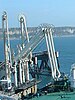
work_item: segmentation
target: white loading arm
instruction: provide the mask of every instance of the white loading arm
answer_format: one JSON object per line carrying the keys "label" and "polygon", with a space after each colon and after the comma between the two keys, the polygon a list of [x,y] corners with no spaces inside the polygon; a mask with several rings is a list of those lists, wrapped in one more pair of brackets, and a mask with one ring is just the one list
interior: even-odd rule
{"label": "white loading arm", "polygon": [[58,67],[57,61],[55,53],[54,42],[53,41],[52,32],[51,28],[49,29],[45,29],[44,32],[45,30],[45,35],[47,47],[49,59],[51,65],[52,75],[53,79],[58,80],[58,79],[61,75],[59,70]]}
{"label": "white loading arm", "polygon": [[11,56],[10,44],[9,35],[8,26],[8,22],[7,13],[5,11],[2,16],[2,29],[4,41],[4,48],[5,62],[6,72],[6,76],[7,80],[11,78],[11,69],[12,65]]}
{"label": "white loading arm", "polygon": [[58,79],[60,76],[60,74],[57,63],[55,52],[53,40],[51,28],[47,29],[48,28],[41,28],[31,39],[29,42],[29,43],[26,44],[25,48],[23,48],[21,52],[15,57],[14,61],[22,59],[24,59],[28,58],[29,55],[31,51],[33,51],[41,41],[45,38],[46,38],[46,42],[47,46],[49,59],[51,66],[52,76],[54,79]]}
{"label": "white loading arm", "polygon": [[[24,36],[26,33],[26,38],[29,43],[29,38],[27,30],[26,21],[26,19],[24,15],[22,14],[20,15],[19,16],[20,26],[21,30],[21,34],[22,44],[23,44],[25,40],[25,36]],[[24,35],[24,33],[25,33],[25,34]]]}
{"label": "white loading arm", "polygon": [[[21,34],[21,41],[22,41],[20,46],[20,43],[17,47],[18,49],[18,53],[22,52],[21,51],[25,46],[24,41],[25,43],[25,40],[27,40],[27,42],[29,42],[29,38],[27,30],[26,21],[25,16],[22,14],[20,14],[19,17],[20,26]],[[25,38],[25,33],[26,35],[26,39]]]}
{"label": "white loading arm", "polygon": [[30,43],[27,43],[20,53],[15,57],[14,61],[20,60],[22,57],[23,59],[28,57],[31,51],[33,51],[37,46],[44,38],[44,33],[42,31],[38,33],[35,33],[37,34],[33,36],[29,42]]}

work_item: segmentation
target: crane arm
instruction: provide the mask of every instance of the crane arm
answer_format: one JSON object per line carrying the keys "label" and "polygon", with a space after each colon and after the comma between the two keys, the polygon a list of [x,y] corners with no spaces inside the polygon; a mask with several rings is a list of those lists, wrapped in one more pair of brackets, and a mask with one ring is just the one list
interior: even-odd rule
{"label": "crane arm", "polygon": [[23,48],[21,52],[15,57],[14,61],[17,60],[29,58],[28,57],[31,51],[33,51],[41,41],[45,38],[46,38],[46,41],[48,53],[50,64],[51,64],[52,76],[54,79],[58,79],[60,76],[60,72],[58,68],[57,61],[55,53],[54,45],[52,35],[52,33],[50,29],[46,29],[42,30],[41,28],[40,32],[36,33],[33,37],[29,42],[29,43],[26,44],[25,48]]}
{"label": "crane arm", "polygon": [[34,36],[33,37],[29,42],[30,43],[26,43],[28,44],[24,47],[26,48],[23,48],[21,52],[15,57],[14,61],[19,60],[22,58],[23,58],[23,59],[28,57],[31,51],[33,51],[36,47],[44,38],[44,33],[42,31],[38,33]]}

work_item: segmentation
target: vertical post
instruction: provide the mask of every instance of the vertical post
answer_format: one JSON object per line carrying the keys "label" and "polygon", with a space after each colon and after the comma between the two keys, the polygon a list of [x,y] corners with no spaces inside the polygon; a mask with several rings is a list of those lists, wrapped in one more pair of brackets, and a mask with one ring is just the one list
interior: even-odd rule
{"label": "vertical post", "polygon": [[26,73],[26,81],[29,81],[29,70],[28,65],[28,61],[26,61],[25,71]]}
{"label": "vertical post", "polygon": [[19,68],[20,78],[20,82],[22,85],[22,63],[20,59],[19,64]]}
{"label": "vertical post", "polygon": [[6,73],[6,77],[7,81],[9,79],[11,79],[11,69],[12,65],[11,56],[10,43],[9,38],[8,25],[7,13],[5,11],[4,14],[2,16],[2,29],[3,33],[4,37],[3,35],[4,39],[4,49],[5,61]]}
{"label": "vertical post", "polygon": [[22,70],[23,78],[23,83],[25,83],[25,62],[23,60],[22,64],[23,72]]}
{"label": "vertical post", "polygon": [[59,69],[60,66],[59,61],[58,57],[59,59],[59,52],[56,52],[56,56],[58,67]]}
{"label": "vertical post", "polygon": [[14,53],[15,55],[14,50],[11,51],[11,55],[12,65],[14,62]]}
{"label": "vertical post", "polygon": [[35,65],[37,65],[37,57],[35,57]]}
{"label": "vertical post", "polygon": [[[38,72],[37,63],[38,63],[37,58],[36,56],[34,59],[34,71]],[[35,74],[35,78],[37,76],[39,76]]]}
{"label": "vertical post", "polygon": [[15,73],[14,77],[15,79],[15,86],[17,87],[18,86],[17,83],[17,69],[16,65],[17,65],[15,61],[14,70],[15,68]]}
{"label": "vertical post", "polygon": [[20,24],[21,30],[21,34],[22,46],[22,50],[24,47],[24,29],[23,24],[24,20],[22,16],[20,19]]}

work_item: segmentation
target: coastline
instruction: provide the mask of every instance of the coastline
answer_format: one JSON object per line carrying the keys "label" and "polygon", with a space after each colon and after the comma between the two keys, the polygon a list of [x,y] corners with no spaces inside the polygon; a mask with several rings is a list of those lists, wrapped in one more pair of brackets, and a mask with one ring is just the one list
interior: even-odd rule
{"label": "coastline", "polygon": [[[54,38],[61,37],[75,37],[75,34],[70,35],[66,34],[68,35],[53,35]],[[11,38],[13,37],[10,37],[10,40],[20,40],[20,37],[16,38],[16,37]],[[3,40],[3,38],[0,38],[0,40]]]}
{"label": "coastline", "polygon": [[73,34],[71,35],[53,35],[53,37],[56,37],[54,38],[59,37],[75,37],[75,33],[73,36]]}

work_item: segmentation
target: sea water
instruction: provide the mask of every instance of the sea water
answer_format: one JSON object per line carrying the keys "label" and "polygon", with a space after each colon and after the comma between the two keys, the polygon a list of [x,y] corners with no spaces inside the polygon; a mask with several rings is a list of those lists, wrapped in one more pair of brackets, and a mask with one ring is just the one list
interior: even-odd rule
{"label": "sea water", "polygon": [[[59,52],[59,56],[60,70],[61,72],[65,72],[66,74],[70,75],[70,69],[72,64],[75,63],[75,36],[70,36],[64,37],[66,36],[62,37],[56,37],[52,38],[54,39],[54,42],[55,50]],[[11,45],[11,49],[13,49],[15,54],[17,54],[17,45],[20,44],[21,41],[18,39],[14,39],[16,40],[13,39],[11,40],[10,41]],[[42,43],[41,41],[41,44],[33,51],[36,52],[46,50],[47,50],[46,43],[44,39]],[[0,40],[0,61],[2,62],[4,59],[4,50],[3,47],[4,49],[3,41],[4,40]],[[40,99],[44,100],[49,97],[44,96],[43,98],[37,98],[32,100],[42,100]],[[48,98],[50,99],[47,100],[55,100],[53,99],[52,99],[53,97],[54,96]],[[54,99],[56,100],[58,99]]]}
{"label": "sea water", "polygon": [[[55,37],[53,38],[54,40],[55,51],[58,51],[59,53],[59,59],[60,69],[61,71],[66,73],[67,74],[71,73],[70,72],[70,69],[72,64],[75,63],[75,36],[66,36],[68,37],[65,36],[63,37]],[[16,40],[12,39],[12,40],[10,40],[11,45],[11,49],[13,49],[16,56],[18,50],[17,49],[17,45],[20,44],[21,41],[18,39],[14,39]],[[46,50],[47,50],[46,44],[45,40],[43,40],[34,51],[35,52]],[[4,59],[4,50],[3,47],[4,49],[3,41],[4,40],[0,40],[0,61],[3,61]]]}

